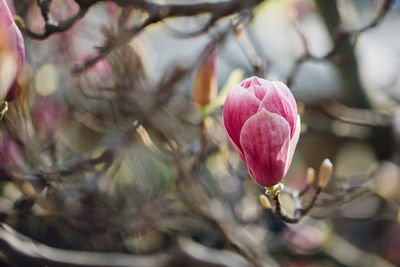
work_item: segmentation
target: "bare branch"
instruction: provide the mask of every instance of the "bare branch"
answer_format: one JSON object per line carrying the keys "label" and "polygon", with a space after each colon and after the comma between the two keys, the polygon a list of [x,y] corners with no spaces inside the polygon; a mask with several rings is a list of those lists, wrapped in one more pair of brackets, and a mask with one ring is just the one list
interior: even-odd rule
{"label": "bare branch", "polygon": [[[15,231],[5,224],[0,224],[0,246],[2,253],[6,255],[11,262],[20,266],[69,266],[80,267],[91,266],[95,267],[110,266],[120,267],[131,266],[156,266],[165,267],[173,265],[180,262],[188,264],[191,266],[212,266],[216,267],[231,266],[246,266],[246,263],[240,258],[226,252],[221,253],[219,250],[217,254],[213,249],[211,249],[200,245],[186,239],[181,239],[171,245],[167,251],[145,256],[132,255],[120,253],[112,253],[90,252],[65,250],[50,247],[34,241],[27,237]],[[207,256],[199,259],[199,255]]]}
{"label": "bare branch", "polygon": [[294,21],[295,30],[296,30],[300,37],[303,45],[304,50],[304,54],[298,59],[297,59],[290,72],[287,78],[287,83],[289,87],[292,84],[294,79],[297,75],[299,71],[302,64],[310,60],[313,61],[323,61],[328,60],[335,64],[342,64],[346,62],[349,58],[350,50],[349,53],[344,53],[338,54],[338,50],[342,45],[342,43],[350,38],[354,37],[353,46],[356,45],[359,35],[364,32],[374,27],[383,20],[388,12],[393,1],[391,0],[385,0],[385,1],[377,17],[369,24],[359,29],[355,30],[346,30],[340,29],[336,31],[332,49],[326,55],[321,57],[317,57],[311,54],[308,47],[308,43],[306,38],[298,22]]}

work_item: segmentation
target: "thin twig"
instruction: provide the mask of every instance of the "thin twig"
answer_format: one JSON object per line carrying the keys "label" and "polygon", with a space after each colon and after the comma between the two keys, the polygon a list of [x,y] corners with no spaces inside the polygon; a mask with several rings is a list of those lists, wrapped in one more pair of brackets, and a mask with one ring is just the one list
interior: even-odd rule
{"label": "thin twig", "polygon": [[310,60],[313,61],[323,61],[328,60],[335,64],[342,64],[346,62],[349,58],[347,53],[337,54],[338,49],[339,49],[344,41],[351,37],[355,37],[354,38],[353,46],[356,45],[359,35],[364,32],[374,27],[380,23],[384,18],[387,14],[393,1],[394,0],[385,0],[385,1],[378,15],[372,22],[365,26],[359,29],[355,30],[347,30],[339,29],[336,34],[333,45],[332,49],[328,53],[323,56],[319,57],[312,55],[309,49],[308,43],[303,31],[302,30],[300,25],[296,20],[294,23],[295,29],[300,37],[302,42],[304,51],[303,55],[298,58],[291,69],[285,83],[287,83],[289,87],[293,82],[299,71],[302,64]]}

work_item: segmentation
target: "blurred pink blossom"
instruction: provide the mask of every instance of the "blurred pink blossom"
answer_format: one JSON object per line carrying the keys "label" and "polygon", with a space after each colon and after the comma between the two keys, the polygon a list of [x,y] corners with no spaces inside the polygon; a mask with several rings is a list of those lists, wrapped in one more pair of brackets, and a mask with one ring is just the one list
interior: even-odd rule
{"label": "blurred pink blossom", "polygon": [[23,38],[21,33],[14,21],[13,16],[5,0],[0,0],[0,47],[2,50],[6,49],[10,53],[15,56],[16,70],[15,77],[12,82],[10,88],[8,88],[5,98],[6,101],[10,101],[14,100],[18,93],[19,86],[19,82],[22,74],[25,61],[25,50]]}
{"label": "blurred pink blossom", "polygon": [[7,135],[4,135],[0,137],[0,166],[3,167],[22,167],[24,163],[23,157],[20,149],[13,139]]}
{"label": "blurred pink blossom", "polygon": [[35,101],[33,108],[33,119],[34,125],[37,131],[45,135],[53,134],[56,131],[61,127],[64,121],[66,114],[66,109],[64,105],[53,99],[49,98],[40,98]]}

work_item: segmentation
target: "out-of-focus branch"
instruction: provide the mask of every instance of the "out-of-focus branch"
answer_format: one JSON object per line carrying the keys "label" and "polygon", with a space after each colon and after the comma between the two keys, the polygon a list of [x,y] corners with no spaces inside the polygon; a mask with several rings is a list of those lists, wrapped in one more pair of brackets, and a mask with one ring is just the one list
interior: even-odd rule
{"label": "out-of-focus branch", "polygon": [[43,12],[43,8],[41,8],[42,10],[42,14],[45,20],[45,31],[42,33],[38,33],[34,32],[27,27],[24,29],[22,29],[26,34],[32,38],[37,39],[44,39],[55,33],[62,32],[67,30],[70,28],[85,15],[88,9],[80,7],[76,14],[69,18],[65,20],[63,20],[57,23],[54,23],[49,20],[48,21],[49,16],[48,13]]}
{"label": "out-of-focus branch", "polygon": [[217,207],[211,207],[214,203],[209,203],[210,206],[205,210],[204,208],[202,209],[197,205],[191,206],[193,212],[214,227],[228,244],[231,250],[237,253],[247,260],[253,266],[258,267],[269,266],[273,266],[277,264],[274,261],[268,257],[268,253],[266,251],[262,252],[258,246],[253,242],[244,236],[242,231],[237,231],[237,225],[234,224],[234,220],[230,217],[228,212],[227,212],[217,205]]}
{"label": "out-of-focus branch", "polygon": [[319,111],[332,118],[340,121],[352,124],[366,126],[391,126],[393,122],[392,121],[392,115],[388,113],[382,111],[370,109],[352,108],[342,104],[337,101],[333,100],[328,100],[322,101],[316,104],[310,103],[306,103],[307,109]]}
{"label": "out-of-focus branch", "polygon": [[322,107],[324,112],[328,115],[332,117],[341,121],[353,124],[373,126],[388,126],[392,125],[392,120],[390,115],[386,113],[375,110],[363,109],[351,108],[344,105],[335,101],[333,101]]}
{"label": "out-of-focus branch", "polygon": [[239,27],[235,29],[235,34],[239,44],[250,62],[252,64],[254,72],[257,76],[264,77],[266,69],[266,65],[264,61],[258,54],[255,48],[252,43],[248,37],[244,27]]}
{"label": "out-of-focus branch", "polygon": [[72,266],[76,267],[91,266],[116,266],[120,267],[129,266],[157,266],[164,267],[177,265],[184,263],[193,266],[212,266],[216,267],[231,266],[248,266],[242,259],[227,252],[216,251],[212,249],[203,246],[187,239],[182,238],[172,244],[167,251],[145,256],[132,255],[120,253],[112,253],[90,252],[65,250],[54,248],[38,243],[23,235],[15,231],[5,224],[0,224],[0,246],[2,254],[6,256],[8,261],[19,266]]}
{"label": "out-of-focus branch", "polygon": [[333,63],[336,64],[342,79],[341,99],[343,103],[353,107],[362,108],[370,108],[371,105],[359,78],[358,65],[354,52],[355,43],[350,40],[358,32],[364,31],[372,27],[386,15],[392,0],[385,0],[386,3],[376,19],[367,27],[363,27],[357,31],[348,32],[340,31],[341,23],[337,3],[332,1],[328,1],[314,0],[322,19],[326,25],[327,29],[331,36],[334,46],[330,53],[328,53],[325,57]]}
{"label": "out-of-focus branch", "polygon": [[203,34],[207,32],[216,22],[218,18],[217,17],[212,15],[208,18],[206,22],[201,25],[198,29],[190,31],[182,31],[174,28],[164,21],[164,25],[166,28],[168,30],[175,36],[179,38],[186,38],[195,37]]}
{"label": "out-of-focus branch", "polygon": [[[329,240],[323,248],[323,251],[327,254],[331,256],[341,264],[345,266],[373,266],[392,267],[396,266],[391,263],[385,259],[380,257],[377,255],[367,251],[362,250],[345,239],[336,234],[331,234]],[[343,253],[344,250],[348,253]]]}
{"label": "out-of-focus branch", "polygon": [[[208,2],[192,4],[172,4],[168,5],[151,3],[150,6],[141,7],[148,13],[148,17],[142,24],[134,26],[125,30],[110,43],[109,42],[99,48],[99,54],[96,56],[87,60],[83,65],[75,68],[75,72],[82,72],[109,54],[112,50],[121,45],[126,43],[148,26],[154,23],[162,21],[168,18],[180,16],[191,16],[206,13],[212,13],[211,21],[204,26],[206,27],[200,30],[203,32],[214,24],[218,20],[224,17],[247,9],[251,9],[264,0],[255,0],[245,1],[231,0],[233,1],[212,2]],[[231,24],[236,24],[235,22]]]}
{"label": "out-of-focus branch", "polygon": [[[331,50],[325,56],[317,57],[309,51],[306,39],[300,28],[296,27],[301,38],[305,50],[303,54],[295,63],[289,73],[287,80],[289,85],[292,84],[300,69],[302,64],[309,61],[329,61],[336,65],[339,74],[341,78],[340,102],[349,107],[361,109],[357,111],[368,111],[361,116],[361,112],[352,112],[358,110],[339,110],[335,108],[333,113],[329,108],[324,112],[331,116],[350,123],[380,127],[374,127],[369,136],[369,140],[373,147],[379,159],[387,159],[391,154],[393,147],[392,124],[388,116],[371,110],[371,103],[361,83],[359,76],[358,65],[354,51],[357,40],[360,34],[372,28],[382,21],[387,14],[393,1],[391,0],[385,0],[377,16],[372,22],[357,30],[343,30],[336,1],[314,0],[315,4],[331,38],[333,46]],[[324,106],[322,110],[326,109]]]}
{"label": "out-of-focus branch", "polygon": [[[203,33],[221,18],[245,10],[253,8],[264,0],[255,0],[243,1],[237,0],[213,2],[206,2],[178,4],[164,4],[143,0],[128,0],[124,1],[118,0],[113,1],[123,7],[130,6],[140,9],[147,13],[148,17],[139,25],[133,26],[125,30],[122,30],[120,35],[111,42],[110,41],[98,49],[99,54],[87,60],[83,66],[76,68],[77,73],[85,70],[106,56],[115,48],[126,43],[136,35],[150,25],[168,18],[180,16],[192,16],[207,13],[211,14],[210,20],[197,34]],[[42,11],[42,15],[45,21],[45,31],[42,33],[36,33],[32,31],[26,26],[24,30],[30,37],[38,39],[44,39],[52,34],[65,31],[75,24],[77,21],[83,17],[91,6],[99,2],[107,2],[98,0],[75,0],[79,7],[78,13],[68,19],[58,22],[51,22],[49,13],[51,1],[37,1]]]}
{"label": "out-of-focus branch", "polygon": [[304,206],[301,202],[299,192],[288,189],[283,189],[282,193],[288,194],[294,202],[295,208],[294,214],[290,215],[286,214],[281,206],[280,200],[278,195],[271,197],[274,204],[273,212],[275,216],[281,219],[286,222],[291,223],[296,223],[303,217],[308,214],[309,211],[313,208],[316,201],[323,188],[322,186],[317,186],[316,190],[308,204]]}
{"label": "out-of-focus branch", "polygon": [[[307,40],[298,22],[294,21],[294,26],[300,37],[303,45],[304,51],[303,55],[295,62],[287,78],[287,84],[290,86],[298,73],[302,64],[307,61],[323,61],[328,60],[335,64],[341,64],[347,62],[352,58],[353,48],[357,41],[360,34],[376,26],[380,22],[382,21],[388,12],[393,1],[391,0],[385,0],[379,13],[373,21],[367,25],[357,30],[345,30],[340,28],[340,19],[335,1],[315,1],[331,35],[333,42],[333,48],[325,56],[319,57],[314,56],[309,50]],[[352,37],[356,38],[353,43],[349,42]],[[353,88],[348,89],[350,90],[344,89],[347,91],[356,90]],[[354,67],[352,64],[351,68],[354,72]],[[343,71],[344,76],[347,72]],[[363,106],[364,108],[369,106]]]}
{"label": "out-of-focus branch", "polygon": [[385,0],[383,3],[381,8],[377,17],[367,25],[357,30],[343,30],[343,32],[345,32],[349,34],[353,34],[358,35],[374,27],[383,20],[390,8],[393,2],[393,0]]}
{"label": "out-of-focus branch", "polygon": [[[314,178],[315,172],[310,168],[307,172],[307,180],[308,184],[307,188],[299,192],[295,190],[285,188],[279,184],[272,187],[267,188],[266,195],[261,195],[260,200],[264,207],[271,210],[274,215],[279,218],[288,223],[296,223],[307,214],[312,208],[315,204],[318,197],[329,181],[333,170],[333,166],[331,162],[326,158],[321,164],[319,173],[318,182],[313,195],[309,201],[304,204],[300,197],[302,197],[310,188],[314,186]],[[281,204],[280,196],[281,192],[290,196],[294,203],[294,214],[287,214]]]}

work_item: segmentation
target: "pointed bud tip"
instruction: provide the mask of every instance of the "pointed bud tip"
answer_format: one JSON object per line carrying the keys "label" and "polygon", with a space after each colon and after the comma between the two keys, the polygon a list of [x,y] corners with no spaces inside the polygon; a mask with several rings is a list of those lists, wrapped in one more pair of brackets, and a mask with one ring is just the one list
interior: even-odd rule
{"label": "pointed bud tip", "polygon": [[17,26],[21,31],[25,31],[26,27],[26,25],[24,21],[20,16],[16,15],[14,15],[14,21]]}
{"label": "pointed bud tip", "polygon": [[22,188],[20,188],[23,193],[27,196],[31,197],[35,197],[36,193],[36,192],[32,184],[28,181],[24,181],[23,183],[22,181],[21,187]]}
{"label": "pointed bud tip", "polygon": [[324,159],[324,160],[321,164],[319,178],[319,187],[323,188],[324,187],[326,186],[329,181],[330,178],[333,171],[333,166],[332,162],[328,159]]}
{"label": "pointed bud tip", "polygon": [[265,195],[261,194],[259,198],[261,203],[262,204],[264,208],[269,209],[271,209],[271,205],[269,200]]}
{"label": "pointed bud tip", "polygon": [[0,120],[2,119],[5,114],[8,110],[8,103],[9,102],[5,101],[1,104],[0,105]]}
{"label": "pointed bud tip", "polygon": [[153,143],[145,128],[141,125],[137,127],[136,130],[142,143],[147,146],[149,146]]}
{"label": "pointed bud tip", "polygon": [[400,208],[398,211],[398,222],[400,225]]}
{"label": "pointed bud tip", "polygon": [[301,116],[303,116],[305,112],[305,106],[304,102],[297,102],[298,115],[299,114]]}
{"label": "pointed bud tip", "polygon": [[315,171],[314,169],[310,167],[310,168],[307,169],[307,173],[306,175],[307,179],[307,183],[311,185],[312,184],[314,183],[315,177]]}

